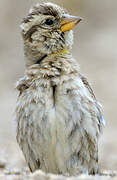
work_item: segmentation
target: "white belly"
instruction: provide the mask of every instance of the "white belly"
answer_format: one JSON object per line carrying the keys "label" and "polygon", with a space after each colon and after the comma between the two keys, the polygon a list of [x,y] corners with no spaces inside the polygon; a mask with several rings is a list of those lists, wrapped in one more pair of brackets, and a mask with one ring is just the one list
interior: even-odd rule
{"label": "white belly", "polygon": [[[89,138],[94,139],[95,144],[97,141],[97,122],[92,119],[90,110],[87,104],[88,100],[91,100],[85,90],[85,88],[80,85],[80,90],[77,83],[75,85],[73,82],[69,82],[67,86],[66,84],[57,87],[55,97],[55,102],[53,103],[51,87],[47,90],[41,90],[37,87],[37,91],[34,95],[35,90],[33,93],[33,99],[32,103],[27,103],[24,108],[24,116],[22,116],[21,125],[19,122],[19,126],[23,127],[23,133],[21,133],[21,138],[19,135],[19,143],[23,151],[28,163],[30,164],[32,170],[35,170],[35,163],[39,158],[40,164],[40,168],[46,172],[61,173],[66,174],[67,172],[70,174],[77,174],[80,172],[88,172],[88,169],[92,168],[95,162],[95,158],[91,163],[90,161],[93,156],[93,152],[97,154],[97,143],[96,148]],[[21,141],[22,138],[24,138],[26,144],[25,148]],[[27,95],[24,101],[28,101]],[[31,158],[31,152],[33,152],[33,156]],[[35,104],[35,96],[37,102]],[[79,82],[77,80],[76,82],[81,83],[79,79]]]}
{"label": "white belly", "polygon": [[[44,109],[41,122],[36,120],[37,125],[41,131],[41,134],[38,129],[36,133],[35,131],[35,136],[36,141],[34,144],[34,149],[37,151],[35,153],[37,157],[40,157],[41,165],[41,167],[44,171],[58,173],[67,173],[68,169],[72,169],[74,167],[70,167],[72,163],[72,156],[75,152],[76,155],[83,145],[82,144],[82,136],[84,136],[84,131],[85,131],[81,125],[82,114],[80,102],[80,96],[77,97],[79,98],[71,98],[67,95],[63,94],[56,94],[56,102],[54,106],[47,106],[46,105],[47,109]],[[77,162],[78,161],[77,156],[76,160],[76,166],[81,166],[81,161]],[[42,114],[43,113],[39,111],[39,115],[40,113]],[[85,121],[85,117],[84,115],[84,119]],[[37,135],[38,137],[37,139],[36,137]],[[86,172],[85,167],[84,170]],[[38,116],[41,117],[41,115]],[[90,123],[91,119],[89,122]],[[86,142],[87,144],[87,139]],[[38,142],[37,141],[38,138]]]}

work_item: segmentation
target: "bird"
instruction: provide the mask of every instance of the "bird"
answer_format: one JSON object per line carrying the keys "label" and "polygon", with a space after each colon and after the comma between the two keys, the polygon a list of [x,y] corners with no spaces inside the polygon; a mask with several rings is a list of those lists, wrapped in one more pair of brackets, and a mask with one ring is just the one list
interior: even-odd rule
{"label": "bird", "polygon": [[23,153],[28,166],[31,172],[33,172],[39,169],[47,173],[60,174],[71,176],[75,176],[83,173],[86,174],[95,174],[99,173],[98,156],[98,141],[104,125],[104,121],[102,113],[102,108],[100,104],[97,100],[90,84],[85,76],[81,73],[78,61],[72,56],[73,34],[74,29],[82,19],[80,16],[73,16],[69,14],[67,10],[51,2],[47,2],[45,3],[37,4],[30,9],[28,14],[22,21],[20,27],[24,46],[24,50],[25,72],[23,77],[18,80],[16,87],[19,93],[18,94],[15,112],[17,126],[16,129],[16,139]]}

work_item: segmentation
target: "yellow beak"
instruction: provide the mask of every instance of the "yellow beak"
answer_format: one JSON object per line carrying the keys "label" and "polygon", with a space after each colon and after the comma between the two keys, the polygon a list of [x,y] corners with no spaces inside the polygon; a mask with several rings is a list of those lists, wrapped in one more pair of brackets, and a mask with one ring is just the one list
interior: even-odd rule
{"label": "yellow beak", "polygon": [[61,28],[60,28],[62,32],[68,31],[74,29],[74,27],[83,19],[81,17],[77,16],[73,16],[66,14],[65,13],[61,22]]}

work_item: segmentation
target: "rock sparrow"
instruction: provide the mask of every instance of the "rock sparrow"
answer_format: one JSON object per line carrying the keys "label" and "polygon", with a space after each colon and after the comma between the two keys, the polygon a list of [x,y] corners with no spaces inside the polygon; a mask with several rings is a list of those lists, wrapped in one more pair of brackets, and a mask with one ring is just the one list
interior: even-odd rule
{"label": "rock sparrow", "polygon": [[83,173],[93,174],[98,173],[98,140],[104,121],[101,113],[101,109],[87,80],[80,72],[78,63],[72,56],[70,52],[73,42],[73,28],[81,21],[80,17],[73,16],[69,15],[67,11],[55,4],[51,3],[44,3],[42,4],[38,4],[30,10],[28,16],[24,18],[21,25],[22,35],[24,43],[24,49],[26,69],[24,77],[17,82],[17,88],[19,92],[16,109],[17,131],[17,140],[21,149],[22,149],[24,156],[29,167],[32,172],[38,169],[41,169],[48,173],[72,175]]}

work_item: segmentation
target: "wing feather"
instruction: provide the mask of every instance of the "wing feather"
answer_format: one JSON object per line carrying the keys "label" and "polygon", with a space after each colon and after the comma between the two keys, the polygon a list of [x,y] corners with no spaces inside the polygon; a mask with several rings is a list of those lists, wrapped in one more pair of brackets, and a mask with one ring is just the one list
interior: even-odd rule
{"label": "wing feather", "polygon": [[105,120],[104,119],[101,111],[102,111],[101,105],[97,100],[95,95],[90,84],[87,79],[84,75],[80,74],[80,77],[85,86],[88,90],[92,98],[94,99],[97,110],[98,114],[97,112],[97,117],[100,123],[100,125],[106,126],[105,125]]}

